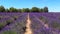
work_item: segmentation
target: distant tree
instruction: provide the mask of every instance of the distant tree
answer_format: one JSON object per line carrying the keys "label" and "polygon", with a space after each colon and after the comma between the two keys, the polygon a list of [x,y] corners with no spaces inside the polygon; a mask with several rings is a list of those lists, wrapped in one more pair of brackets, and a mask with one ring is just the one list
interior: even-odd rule
{"label": "distant tree", "polygon": [[29,8],[24,8],[23,7],[22,12],[30,12]]}
{"label": "distant tree", "polygon": [[9,12],[9,9],[5,9],[5,12]]}
{"label": "distant tree", "polygon": [[25,12],[30,12],[29,8],[25,8]]}
{"label": "distant tree", "polygon": [[25,8],[23,8],[21,12],[23,12],[21,13],[25,12]]}
{"label": "distant tree", "polygon": [[4,6],[1,5],[0,8],[0,12],[22,12],[20,13],[27,12],[48,12],[48,7],[41,8],[33,7],[30,9],[29,8],[17,9],[13,7],[8,8],[10,9],[5,9]]}
{"label": "distant tree", "polygon": [[44,7],[44,12],[48,12],[48,7]]}
{"label": "distant tree", "polygon": [[31,11],[34,12],[39,12],[39,8],[35,7],[32,7]]}
{"label": "distant tree", "polygon": [[21,9],[17,9],[19,13],[20,12],[21,14],[22,10]]}
{"label": "distant tree", "polygon": [[39,12],[44,12],[43,8],[41,8]]}
{"label": "distant tree", "polygon": [[1,5],[0,8],[0,12],[4,12],[5,10],[4,6]]}
{"label": "distant tree", "polygon": [[9,10],[11,12],[17,12],[17,9],[13,7],[10,7]]}

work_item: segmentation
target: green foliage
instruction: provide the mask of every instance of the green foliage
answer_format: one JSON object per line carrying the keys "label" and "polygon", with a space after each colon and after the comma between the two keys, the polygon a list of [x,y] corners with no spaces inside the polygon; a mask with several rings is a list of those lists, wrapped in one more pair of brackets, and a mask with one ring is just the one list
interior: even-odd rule
{"label": "green foliage", "polygon": [[13,7],[8,8],[10,9],[5,9],[4,6],[0,6],[0,12],[19,12],[23,13],[24,12],[48,12],[48,7],[41,8],[41,9],[37,7],[32,7],[30,10],[29,8],[17,9]]}
{"label": "green foliage", "polygon": [[2,19],[4,17],[0,15],[0,19]]}
{"label": "green foliage", "polygon": [[4,6],[0,6],[0,12],[4,12],[5,10]]}
{"label": "green foliage", "polygon": [[29,8],[24,8],[23,7],[22,12],[30,12]]}
{"label": "green foliage", "polygon": [[0,23],[0,28],[1,28],[5,25],[3,23]]}
{"label": "green foliage", "polygon": [[23,12],[21,13],[25,12],[25,8],[23,8],[21,12]]}
{"label": "green foliage", "polygon": [[29,8],[25,8],[25,12],[30,12]]}
{"label": "green foliage", "polygon": [[32,7],[31,11],[34,12],[39,12],[39,8],[35,7]]}
{"label": "green foliage", "polygon": [[18,34],[16,32],[12,31],[4,31],[3,34]]}
{"label": "green foliage", "polygon": [[0,22],[0,30],[1,30],[5,27],[6,23],[7,22]]}
{"label": "green foliage", "polygon": [[48,7],[44,7],[44,12],[48,12]]}
{"label": "green foliage", "polygon": [[11,23],[13,21],[11,20],[6,20],[7,23]]}
{"label": "green foliage", "polygon": [[10,7],[9,11],[12,12],[17,12],[17,9],[13,7]]}
{"label": "green foliage", "polygon": [[44,12],[44,11],[41,7],[40,12]]}
{"label": "green foliage", "polygon": [[21,13],[23,11],[21,9],[17,9],[17,11]]}
{"label": "green foliage", "polygon": [[5,9],[5,12],[9,12],[9,9]]}
{"label": "green foliage", "polygon": [[8,19],[10,20],[6,20],[6,25],[8,25],[12,23],[14,21],[12,20]]}

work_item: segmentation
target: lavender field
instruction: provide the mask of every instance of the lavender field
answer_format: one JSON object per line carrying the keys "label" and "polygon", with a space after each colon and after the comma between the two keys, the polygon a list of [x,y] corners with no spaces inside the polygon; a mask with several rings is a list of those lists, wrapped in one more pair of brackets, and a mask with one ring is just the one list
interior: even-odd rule
{"label": "lavender field", "polygon": [[[24,33],[28,34],[30,33],[26,33],[27,31],[28,28],[29,30],[30,28],[31,32],[30,34],[60,34],[60,13],[0,13],[0,34],[26,34]],[[28,24],[29,24],[29,25],[28,26]]]}

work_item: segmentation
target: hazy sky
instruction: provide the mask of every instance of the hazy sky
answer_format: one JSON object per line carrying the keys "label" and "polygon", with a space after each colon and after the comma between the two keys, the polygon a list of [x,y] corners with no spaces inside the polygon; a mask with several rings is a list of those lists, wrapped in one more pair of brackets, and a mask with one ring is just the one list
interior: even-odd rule
{"label": "hazy sky", "polygon": [[9,8],[13,6],[13,7],[18,8],[28,8],[37,7],[42,8],[46,6],[49,8],[49,12],[60,12],[60,0],[0,0],[0,5],[2,5],[6,8]]}

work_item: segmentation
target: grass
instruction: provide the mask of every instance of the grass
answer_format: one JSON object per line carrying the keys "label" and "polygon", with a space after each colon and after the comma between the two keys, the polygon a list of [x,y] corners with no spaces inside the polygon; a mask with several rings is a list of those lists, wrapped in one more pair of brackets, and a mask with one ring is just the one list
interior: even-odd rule
{"label": "grass", "polygon": [[0,23],[0,30],[3,28],[4,24],[2,23]]}
{"label": "grass", "polygon": [[16,32],[12,31],[4,31],[3,34],[18,34]]}

